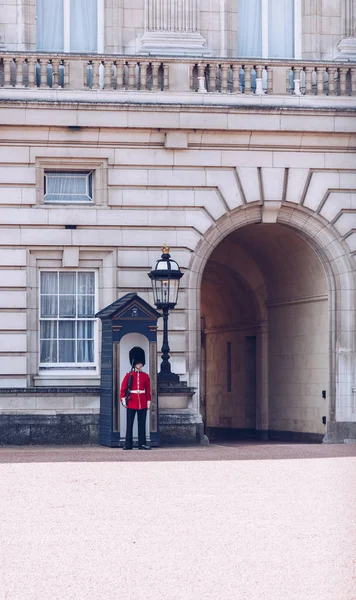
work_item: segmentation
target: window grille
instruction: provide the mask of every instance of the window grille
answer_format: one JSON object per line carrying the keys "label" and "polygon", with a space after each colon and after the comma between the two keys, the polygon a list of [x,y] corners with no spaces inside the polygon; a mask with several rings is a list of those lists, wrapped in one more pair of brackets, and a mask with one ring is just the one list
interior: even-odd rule
{"label": "window grille", "polygon": [[95,273],[86,271],[41,271],[40,279],[40,367],[92,367],[95,360],[95,337],[96,330],[95,307]]}
{"label": "window grille", "polygon": [[44,177],[44,202],[79,203],[89,203],[93,201],[93,174],[91,171],[87,172],[53,171],[46,171]]}

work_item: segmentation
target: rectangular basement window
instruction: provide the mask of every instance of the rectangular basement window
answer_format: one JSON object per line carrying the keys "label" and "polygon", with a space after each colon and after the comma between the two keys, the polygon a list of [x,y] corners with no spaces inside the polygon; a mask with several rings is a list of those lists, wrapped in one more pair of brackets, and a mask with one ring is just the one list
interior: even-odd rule
{"label": "rectangular basement window", "polygon": [[92,171],[46,171],[44,175],[44,201],[47,203],[89,203],[93,202],[93,175]]}

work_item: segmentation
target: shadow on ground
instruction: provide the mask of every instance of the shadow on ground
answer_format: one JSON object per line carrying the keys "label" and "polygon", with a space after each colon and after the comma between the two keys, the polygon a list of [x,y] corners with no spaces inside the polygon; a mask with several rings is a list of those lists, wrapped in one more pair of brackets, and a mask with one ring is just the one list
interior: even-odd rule
{"label": "shadow on ground", "polygon": [[0,448],[0,463],[34,463],[95,462],[129,462],[202,461],[226,461],[316,459],[351,457],[356,457],[356,444],[337,444],[333,445],[313,444],[297,444],[274,442],[239,441],[241,442],[224,442],[214,443],[207,446],[172,447],[155,448],[150,451],[141,451],[137,450],[127,451],[99,446],[75,447],[51,446],[52,447],[36,446],[4,447]]}

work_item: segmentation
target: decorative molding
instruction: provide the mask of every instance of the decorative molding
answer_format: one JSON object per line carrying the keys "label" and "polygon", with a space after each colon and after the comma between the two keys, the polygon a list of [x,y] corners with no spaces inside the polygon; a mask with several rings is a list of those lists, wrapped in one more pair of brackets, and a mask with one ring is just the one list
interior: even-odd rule
{"label": "decorative molding", "polygon": [[241,332],[249,330],[250,331],[256,331],[260,324],[259,322],[245,322],[237,325],[230,325],[207,328],[205,327],[203,331],[205,335],[219,334],[237,332]]}
{"label": "decorative molding", "polygon": [[267,303],[267,308],[276,308],[284,306],[298,305],[319,302],[324,302],[328,300],[328,295],[318,295],[316,296],[294,297],[276,301],[272,301]]}
{"label": "decorative molding", "polygon": [[[81,207],[81,211],[84,208],[93,208],[93,206],[107,206],[108,202],[108,184],[107,180],[108,164],[109,158],[102,158],[104,159],[81,157],[79,154],[76,158],[63,156],[43,157],[36,154],[34,159],[36,170],[36,205],[44,205],[44,175],[46,170],[65,171],[79,171],[84,170],[89,171],[93,171],[93,189],[94,193],[93,202]],[[75,205],[68,203],[56,203],[46,203],[46,208],[51,209],[64,209]]]}
{"label": "decorative molding", "polygon": [[343,38],[338,45],[339,52],[335,58],[337,61],[346,60],[356,60],[356,4],[355,0],[343,0],[342,7],[342,16]]}
{"label": "decorative molding", "polygon": [[200,55],[208,53],[205,47],[205,40],[200,33],[200,0],[190,0],[189,4],[184,0],[145,0],[145,32],[141,42],[141,53],[162,53],[171,55],[184,54],[191,54]]}
{"label": "decorative molding", "polygon": [[[63,269],[63,258],[66,249],[71,250],[71,246],[59,248],[29,248],[27,266],[28,296],[27,311],[27,325],[29,336],[27,362],[28,385],[30,386],[34,383],[40,388],[42,381],[62,379],[67,380],[72,376],[77,380],[100,375],[98,365],[89,376],[87,371],[81,376],[77,373],[73,374],[64,371],[59,374],[58,370],[47,371],[38,376],[39,348],[38,330],[39,308],[39,299],[38,295],[39,285],[39,269]],[[79,247],[78,269],[91,269],[98,272],[98,297],[99,305],[104,305],[113,300],[116,293],[117,253],[115,248],[100,248],[92,249],[87,247]]]}
{"label": "decorative molding", "polygon": [[343,10],[343,25],[345,38],[356,38],[356,4],[355,0],[343,0],[343,5],[344,3]]}

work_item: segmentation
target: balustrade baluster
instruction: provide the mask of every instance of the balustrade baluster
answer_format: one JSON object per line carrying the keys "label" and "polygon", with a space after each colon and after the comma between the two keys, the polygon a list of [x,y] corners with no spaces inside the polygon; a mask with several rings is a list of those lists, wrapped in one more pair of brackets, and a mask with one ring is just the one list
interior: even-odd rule
{"label": "balustrade baluster", "polygon": [[92,79],[93,77],[92,89],[96,90],[100,89],[100,65],[103,63],[99,60],[92,60]]}
{"label": "balustrade baluster", "polygon": [[84,88],[86,88],[90,87],[89,80],[89,68],[90,62],[84,62],[83,67],[83,84]]}
{"label": "balustrade baluster", "polygon": [[340,67],[340,94],[341,96],[345,96],[347,93],[347,88],[346,79],[347,73],[349,69],[348,67]]}
{"label": "balustrade baluster", "polygon": [[195,91],[194,82],[194,76],[195,64],[193,63],[192,62],[189,66],[189,88],[191,91]]}
{"label": "balustrade baluster", "polygon": [[324,76],[325,68],[323,67],[318,67],[316,68],[317,76],[317,95],[322,95],[324,92]]}
{"label": "balustrade baluster", "polygon": [[116,73],[117,89],[119,90],[123,89],[124,83],[123,79],[124,77],[124,65],[122,61],[116,61]]}
{"label": "balustrade baluster", "polygon": [[48,66],[48,59],[42,58],[39,60],[40,66],[40,88],[44,88],[48,87],[48,74],[47,70]]}
{"label": "balustrade baluster", "polygon": [[210,63],[209,68],[209,86],[208,91],[211,92],[216,92],[216,82],[217,64],[215,63]]}
{"label": "balustrade baluster", "polygon": [[227,93],[228,89],[228,75],[229,65],[226,63],[222,63],[222,70],[221,79],[222,77],[221,86],[221,92],[223,93]]}
{"label": "balustrade baluster", "polygon": [[56,90],[59,86],[59,71],[60,59],[53,59],[52,62],[52,88]]}
{"label": "balustrade baluster", "polygon": [[128,64],[128,89],[130,90],[134,90],[136,89],[135,82],[135,76],[136,62],[130,61]]}
{"label": "balustrade baluster", "polygon": [[163,68],[163,74],[164,80],[163,87],[164,91],[169,90],[169,65],[166,63],[164,63]]}
{"label": "balustrade baluster", "polygon": [[268,67],[267,70],[267,93],[271,95],[273,94],[273,71],[272,67]]}
{"label": "balustrade baluster", "polygon": [[3,61],[4,63],[4,87],[12,87],[11,82],[11,64],[12,66],[13,59],[8,57],[4,57]]}
{"label": "balustrade baluster", "polygon": [[20,88],[24,87],[23,81],[24,81],[23,73],[24,69],[24,65],[25,59],[23,58],[20,58],[16,59],[16,88]]}
{"label": "balustrade baluster", "polygon": [[111,89],[112,87],[112,80],[111,82],[112,74],[112,61],[110,60],[105,60],[104,63],[104,89]]}
{"label": "balustrade baluster", "polygon": [[336,68],[330,67],[332,68],[328,68],[328,73],[329,77],[328,86],[329,95],[334,95],[335,93],[335,74],[337,70]]}
{"label": "balustrade baluster", "polygon": [[70,86],[70,61],[68,60],[64,61],[64,60],[60,62],[62,63],[64,70],[64,78],[63,87],[65,88],[69,88]]}
{"label": "balustrade baluster", "polygon": [[260,65],[256,65],[256,95],[263,95],[262,76],[262,66]]}
{"label": "balustrade baluster", "polygon": [[244,93],[246,94],[250,94],[251,92],[251,71],[253,67],[250,65],[246,65],[245,63],[244,67],[245,79],[245,88]]}
{"label": "balustrade baluster", "polygon": [[356,68],[352,68],[351,71],[351,93],[353,96],[356,95]]}
{"label": "balustrade baluster", "polygon": [[[286,73],[286,93],[288,94],[292,94],[294,90],[294,79],[295,75],[294,70],[290,67],[288,67]],[[291,78],[293,77],[292,82],[293,80],[293,86],[291,86]]]}
{"label": "balustrade baluster", "polygon": [[148,64],[145,62],[141,62],[140,65],[140,88],[142,91],[146,91],[147,87],[147,72]]}
{"label": "balustrade baluster", "polygon": [[232,92],[233,94],[237,94],[241,93],[240,86],[239,78],[240,74],[240,65],[235,63],[232,65],[233,81]]}
{"label": "balustrade baluster", "polygon": [[198,63],[198,92],[202,93],[206,92],[205,75],[206,64],[204,63]]}
{"label": "balustrade baluster", "polygon": [[152,91],[158,91],[159,89],[159,71],[160,63],[156,62],[153,62],[152,65],[152,70],[153,82]]}
{"label": "balustrade baluster", "polygon": [[199,63],[198,66],[198,77],[205,77],[205,72],[206,64],[204,63]]}
{"label": "balustrade baluster", "polygon": [[36,72],[37,60],[35,57],[31,57],[28,61],[28,88],[32,88],[36,87]]}
{"label": "balustrade baluster", "polygon": [[311,95],[312,93],[312,73],[314,69],[310,67],[306,67],[305,70],[306,75],[305,75],[306,95]]}

